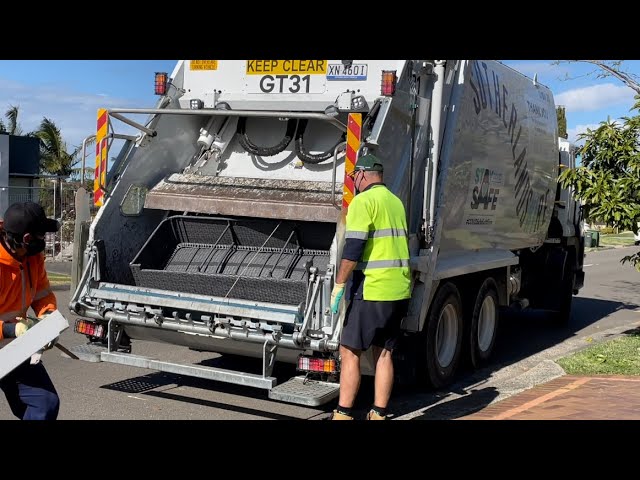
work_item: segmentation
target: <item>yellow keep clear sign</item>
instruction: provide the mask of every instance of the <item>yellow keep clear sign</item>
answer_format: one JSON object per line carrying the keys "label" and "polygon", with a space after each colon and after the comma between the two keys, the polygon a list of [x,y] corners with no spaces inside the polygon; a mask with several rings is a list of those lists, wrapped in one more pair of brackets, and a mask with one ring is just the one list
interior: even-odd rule
{"label": "yellow keep clear sign", "polygon": [[218,70],[218,60],[190,60],[190,70]]}
{"label": "yellow keep clear sign", "polygon": [[327,60],[246,60],[246,75],[252,75],[326,75],[327,69]]}

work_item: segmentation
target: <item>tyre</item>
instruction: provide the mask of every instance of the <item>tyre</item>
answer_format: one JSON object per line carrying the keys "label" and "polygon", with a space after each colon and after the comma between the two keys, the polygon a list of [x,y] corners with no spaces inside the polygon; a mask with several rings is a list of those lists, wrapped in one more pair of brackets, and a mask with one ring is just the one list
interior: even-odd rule
{"label": "tyre", "polygon": [[551,317],[553,322],[556,326],[563,327],[567,326],[570,320],[573,295],[573,280],[572,275],[567,274],[563,280],[558,295],[559,307],[557,311],[552,312]]}
{"label": "tyre", "polygon": [[559,327],[565,327],[569,324],[571,313],[573,294],[574,272],[570,260],[567,260],[564,265],[564,269],[561,281],[555,293],[556,295],[556,310],[551,315],[552,322]]}
{"label": "tyre", "polygon": [[487,277],[479,288],[470,312],[471,316],[469,323],[469,340],[470,358],[472,366],[477,369],[487,364],[493,352],[496,340],[498,330],[499,314],[499,303],[497,286],[495,280],[491,277]]}
{"label": "tyre", "polygon": [[555,248],[549,252],[546,261],[546,266],[543,287],[541,291],[540,305],[534,305],[535,308],[542,308],[549,311],[550,319],[555,326],[564,327],[569,323],[570,317],[573,294],[574,275],[573,260],[575,253],[571,250],[565,250],[561,248]]}
{"label": "tyre", "polygon": [[419,363],[419,377],[421,381],[437,388],[447,385],[453,381],[460,359],[460,354],[462,349],[463,329],[462,304],[459,290],[452,282],[446,282],[438,289],[431,306],[423,329],[421,333]]}

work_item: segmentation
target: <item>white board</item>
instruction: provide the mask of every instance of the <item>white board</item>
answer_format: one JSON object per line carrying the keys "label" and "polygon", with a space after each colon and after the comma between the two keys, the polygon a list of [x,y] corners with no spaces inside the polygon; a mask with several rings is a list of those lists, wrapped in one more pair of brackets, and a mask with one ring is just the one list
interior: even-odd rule
{"label": "white board", "polygon": [[44,320],[39,322],[31,328],[23,335],[15,339],[0,349],[0,379],[7,375],[17,367],[29,359],[32,355],[40,350],[46,345],[58,337],[64,331],[70,326],[67,320],[57,309]]}

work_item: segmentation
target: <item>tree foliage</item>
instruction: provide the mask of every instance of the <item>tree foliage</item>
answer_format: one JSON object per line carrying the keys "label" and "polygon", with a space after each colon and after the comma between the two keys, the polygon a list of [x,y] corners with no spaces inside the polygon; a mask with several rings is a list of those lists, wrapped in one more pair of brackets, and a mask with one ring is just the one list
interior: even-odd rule
{"label": "tree foliage", "polygon": [[[635,91],[637,95],[640,95],[640,77],[637,75],[623,69],[623,60],[559,60],[552,63],[557,65],[563,63],[582,62],[594,65],[595,69],[582,76],[595,76],[595,78],[603,78],[612,77],[616,78]],[[571,79],[576,78],[570,76],[567,74],[565,79]]]}
{"label": "tree foliage", "polygon": [[559,105],[556,109],[558,128],[558,135],[566,140],[568,138],[567,125],[566,115],[565,111],[565,107]]}
{"label": "tree foliage", "polygon": [[[6,133],[10,135],[17,135],[15,136],[23,135],[23,131],[20,125],[18,120],[19,112],[19,107],[10,105],[8,109],[5,113],[6,123],[0,120],[0,133]],[[28,137],[33,135],[31,132],[26,134]]]}
{"label": "tree foliage", "polygon": [[[637,232],[640,219],[640,115],[622,118],[621,121],[602,121],[596,130],[589,129],[578,136],[578,140],[584,140],[584,145],[577,150],[582,159],[582,165],[574,169],[565,169],[559,178],[564,187],[572,186],[576,196],[582,202],[586,218],[591,221],[600,221],[609,226]],[[640,252],[623,258],[622,262],[632,262],[640,271]],[[635,104],[631,110],[640,110],[640,95],[637,95]]]}

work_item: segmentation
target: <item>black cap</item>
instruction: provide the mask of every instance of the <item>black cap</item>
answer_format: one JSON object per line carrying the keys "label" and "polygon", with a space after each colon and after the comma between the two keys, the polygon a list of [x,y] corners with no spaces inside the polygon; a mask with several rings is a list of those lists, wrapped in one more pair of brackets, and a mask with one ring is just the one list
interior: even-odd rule
{"label": "black cap", "polygon": [[4,230],[15,235],[23,235],[27,233],[36,234],[42,234],[46,232],[56,232],[59,228],[58,222],[54,219],[47,218],[43,209],[39,204],[32,202],[19,202],[11,205],[6,211],[4,215]]}

